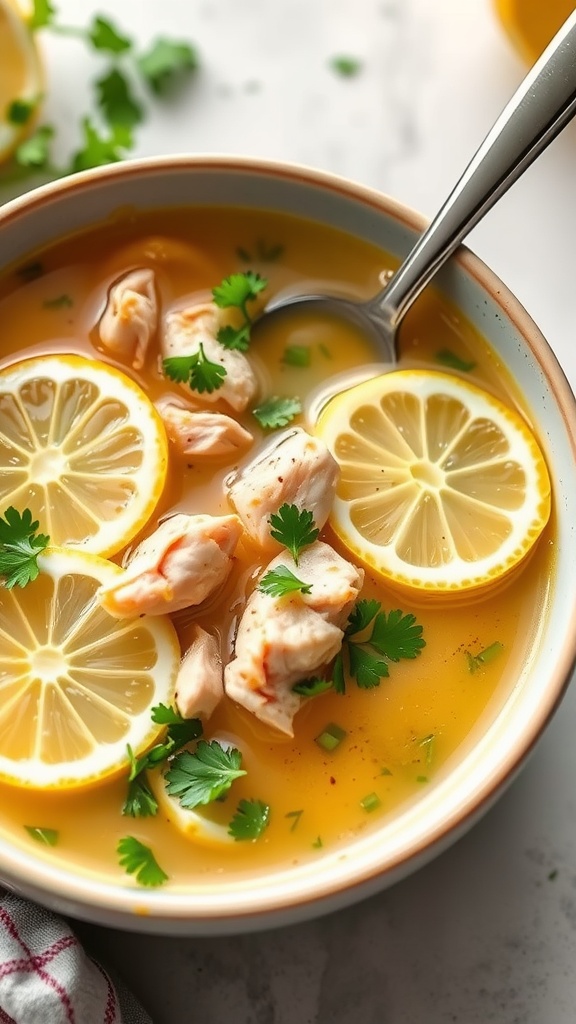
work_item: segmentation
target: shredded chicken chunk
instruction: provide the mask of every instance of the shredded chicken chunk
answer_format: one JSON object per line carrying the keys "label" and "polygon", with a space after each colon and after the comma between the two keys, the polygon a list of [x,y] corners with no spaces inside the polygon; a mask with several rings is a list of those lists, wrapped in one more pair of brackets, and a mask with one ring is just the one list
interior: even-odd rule
{"label": "shredded chicken chunk", "polygon": [[189,457],[217,457],[232,456],[251,446],[253,439],[252,434],[231,417],[221,413],[210,411],[201,411],[190,408],[174,396],[166,396],[156,401],[156,407],[163,421],[169,439],[180,454]]}
{"label": "shredded chicken chunk", "polygon": [[293,736],[293,718],[303,699],[291,689],[295,683],[317,673],[333,659],[341,648],[344,626],[363,584],[364,572],[346,561],[324,542],[317,542],[302,551],[297,566],[287,552],[275,557],[265,571],[286,565],[302,582],[311,584],[310,594],[298,593],[276,598],[256,590],[250,596],[240,622],[236,639],[234,659],[226,666],[224,676],[226,694],[262,721],[289,735]]}
{"label": "shredded chicken chunk", "polygon": [[242,532],[242,524],[236,515],[221,516],[176,514],[161,524],[156,531],[138,545],[124,571],[113,584],[101,587],[98,592],[98,599],[107,612],[119,618],[145,614],[156,615],[174,612],[186,607],[198,605],[226,580],[232,566],[232,557]]}
{"label": "shredded chicken chunk", "polygon": [[224,696],[223,679],[223,669],[219,643],[216,637],[195,624],[192,628],[193,632],[192,641],[182,660],[177,678],[175,698],[177,709],[184,718],[200,717],[208,719]]}
{"label": "shredded chicken chunk", "polygon": [[[242,411],[255,396],[257,388],[256,378],[246,357],[239,351],[225,349],[217,340],[217,333],[221,323],[221,312],[214,303],[202,303],[187,308],[167,313],[161,339],[161,349],[163,358],[192,355],[198,353],[201,344],[207,359],[225,367],[226,373],[221,387],[211,392],[193,393],[196,401],[209,404],[222,400],[236,411]],[[185,384],[181,384],[187,394],[191,395],[191,389]]]}
{"label": "shredded chicken chunk", "polygon": [[271,537],[269,519],[285,502],[312,511],[316,526],[320,529],[324,526],[332,505],[339,473],[338,466],[325,444],[302,429],[296,428],[276,437],[256,458],[245,467],[229,488],[229,497],[235,510],[241,518],[249,536],[265,550],[272,552],[280,549],[281,545]]}
{"label": "shredded chicken chunk", "polygon": [[110,290],[106,307],[98,326],[101,343],[106,350],[121,359],[130,362],[135,369],[141,369],[144,364],[147,348],[157,329],[158,321],[158,304],[155,286],[154,272],[146,268],[140,268],[129,272],[113,285]]}

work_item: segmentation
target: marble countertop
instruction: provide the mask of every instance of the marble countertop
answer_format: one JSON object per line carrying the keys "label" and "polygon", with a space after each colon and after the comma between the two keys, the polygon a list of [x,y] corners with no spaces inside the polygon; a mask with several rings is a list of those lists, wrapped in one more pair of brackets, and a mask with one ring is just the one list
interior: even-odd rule
{"label": "marble countertop", "polygon": [[[125,977],[157,1024],[188,1022],[259,1024],[573,1024],[576,1012],[576,691],[573,687],[523,773],[493,810],[457,845],[403,883],[344,912],[283,930],[231,938],[168,939],[79,926],[81,936]],[[336,172],[393,195],[431,217],[525,72],[495,20],[490,0],[280,0],[115,1],[63,0],[56,3],[65,21],[82,24],[94,10],[106,12],[145,43],[158,32],[190,39],[198,46],[202,67],[181,102],[156,109],[138,135],[137,155],[184,151],[233,153],[288,159]],[[548,338],[573,386],[576,382],[574,255],[576,205],[573,201],[576,126],[572,124],[474,232],[468,242],[520,298]],[[74,145],[74,125],[89,103],[85,50],[71,39],[45,37],[50,86],[47,116],[66,126],[60,146]],[[330,67],[330,57],[343,53],[359,57],[362,71],[354,78],[340,78]]]}

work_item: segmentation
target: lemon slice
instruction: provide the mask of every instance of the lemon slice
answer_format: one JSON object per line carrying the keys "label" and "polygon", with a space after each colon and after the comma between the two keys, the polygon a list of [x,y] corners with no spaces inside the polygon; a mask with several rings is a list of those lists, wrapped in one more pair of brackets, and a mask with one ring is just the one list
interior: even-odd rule
{"label": "lemon slice", "polygon": [[478,387],[459,378],[436,371],[405,370],[393,372],[368,380],[340,394],[321,411],[315,430],[340,464],[341,476],[330,519],[332,529],[350,550],[389,581],[428,592],[460,592],[482,587],[505,576],[528,554],[549,519],[551,503],[550,482],[544,458],[532,433],[520,415]]}
{"label": "lemon slice", "polygon": [[22,123],[13,123],[8,114],[12,103],[19,100],[26,104],[36,104],[43,90],[43,76],[39,57],[32,32],[27,25],[15,0],[0,0],[0,161],[7,158],[25,135],[30,126],[30,121],[26,120]]}
{"label": "lemon slice", "polygon": [[11,784],[46,789],[86,786],[121,771],[127,764],[126,748],[129,743],[137,755],[154,742],[163,727],[151,722],[151,709],[156,703],[172,703],[180,657],[179,644],[173,626],[165,616],[118,620],[106,614],[95,596],[98,588],[123,570],[100,557],[78,551],[49,549],[37,559],[41,574],[24,588],[0,589],[0,777]]}
{"label": "lemon slice", "polygon": [[28,507],[54,546],[76,546],[100,555],[112,555],[125,546],[149,519],[162,493],[167,472],[168,456],[165,429],[150,400],[130,378],[104,363],[72,355],[52,355],[15,363],[0,373],[0,504],[0,510],[12,505],[21,511]]}

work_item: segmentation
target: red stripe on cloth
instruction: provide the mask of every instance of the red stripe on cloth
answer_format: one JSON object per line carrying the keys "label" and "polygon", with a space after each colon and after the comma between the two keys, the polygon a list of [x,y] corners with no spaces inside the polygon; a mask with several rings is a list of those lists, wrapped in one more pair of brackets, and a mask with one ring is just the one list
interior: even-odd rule
{"label": "red stripe on cloth", "polygon": [[119,1017],[119,1009],[114,988],[107,974],[98,962],[91,961],[103,977],[107,986],[107,997],[103,1024],[115,1024]]}
{"label": "red stripe on cloth", "polygon": [[43,968],[45,963],[49,962],[59,953],[73,945],[79,945],[78,940],[72,935],[62,937],[54,943],[41,955],[34,955],[22,938],[13,919],[4,909],[0,907],[0,920],[25,952],[27,959],[14,959],[6,962],[0,966],[0,977],[18,972],[35,974],[46,986],[54,991],[58,996],[66,1015],[66,1020],[71,1024],[76,1024],[74,1010],[68,994],[63,985]]}
{"label": "red stripe on cloth", "polygon": [[17,1024],[17,1022],[0,1007],[0,1024]]}

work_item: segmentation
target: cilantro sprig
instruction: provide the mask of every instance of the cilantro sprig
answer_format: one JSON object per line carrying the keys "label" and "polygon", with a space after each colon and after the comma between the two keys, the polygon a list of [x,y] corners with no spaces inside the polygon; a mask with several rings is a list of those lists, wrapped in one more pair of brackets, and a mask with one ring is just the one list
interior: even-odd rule
{"label": "cilantro sprig", "polygon": [[39,555],[48,546],[50,538],[46,535],[38,533],[39,521],[33,521],[31,511],[26,509],[21,513],[11,505],[4,513],[4,518],[0,518],[0,574],[4,579],[5,589],[11,589],[15,586],[23,587],[37,578],[40,572],[37,561]]}
{"label": "cilantro sprig", "polygon": [[294,504],[284,503],[279,509],[277,513],[272,513],[269,518],[271,529],[270,533],[272,538],[280,542],[291,554],[296,565],[298,565],[298,559],[302,550],[316,541],[319,535],[319,530],[315,524],[312,511],[305,509],[300,509]]}
{"label": "cilantro sprig", "polygon": [[222,364],[213,362],[206,356],[202,342],[200,342],[198,352],[188,356],[181,356],[169,357],[163,360],[164,374],[176,382],[188,384],[190,388],[200,393],[211,393],[222,387],[227,373],[226,369]]}
{"label": "cilantro sprig", "polygon": [[310,594],[312,585],[304,582],[294,575],[290,569],[283,565],[279,565],[274,569],[268,570],[261,579],[258,584],[257,589],[261,592],[273,597],[281,597],[293,593],[299,592],[303,594]]}
{"label": "cilantro sprig", "polygon": [[412,613],[405,614],[401,610],[383,611],[378,601],[364,599],[357,602],[349,618],[345,631],[342,649],[335,659],[332,675],[334,689],[339,693],[345,693],[347,675],[355,680],[360,688],[369,689],[379,686],[381,679],[389,676],[389,662],[416,658],[426,644],[422,636],[423,628]]}
{"label": "cilantro sprig", "polygon": [[147,782],[145,772],[156,767],[188,743],[199,738],[202,733],[202,725],[198,719],[184,719],[176,709],[160,703],[152,708],[151,717],[156,724],[167,725],[167,730],[164,739],[156,744],[141,757],[136,758],[130,746],[127,747],[130,769],[128,777],[128,790],[121,814],[132,817],[144,817],[157,815],[158,804]]}
{"label": "cilantro sprig", "polygon": [[288,397],[272,396],[251,411],[263,429],[275,429],[286,426],[303,410],[299,398],[295,397]]}
{"label": "cilantro sprig", "polygon": [[270,806],[261,801],[254,799],[243,799],[239,803],[235,814],[229,826],[228,833],[237,841],[256,841],[268,826],[270,818]]}
{"label": "cilantro sprig", "polygon": [[193,753],[187,750],[177,754],[165,776],[168,795],[176,796],[184,808],[190,809],[213,802],[228,792],[233,782],[247,773],[241,768],[242,753],[234,747],[225,747],[215,740],[209,741],[201,740]]}
{"label": "cilantro sprig", "polygon": [[244,352],[248,350],[253,319],[247,308],[247,304],[256,299],[261,292],[267,287],[268,281],[257,273],[250,270],[243,273],[235,273],[226,278],[217,286],[212,289],[213,300],[220,309],[233,308],[238,309],[242,316],[242,322],[238,328],[231,325],[227,325],[220,328],[217,335],[217,339],[226,349]]}
{"label": "cilantro sprig", "polygon": [[119,840],[117,847],[120,865],[124,868],[127,873],[135,875],[136,879],[142,886],[155,887],[162,885],[169,877],[158,863],[151,849],[133,836],[126,836]]}

